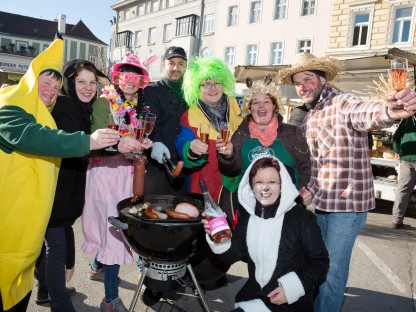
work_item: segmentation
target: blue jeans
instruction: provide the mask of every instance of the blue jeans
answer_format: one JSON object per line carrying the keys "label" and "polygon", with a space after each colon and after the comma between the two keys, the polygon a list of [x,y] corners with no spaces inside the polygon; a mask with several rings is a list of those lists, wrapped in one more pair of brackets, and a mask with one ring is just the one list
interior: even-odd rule
{"label": "blue jeans", "polygon": [[356,239],[366,222],[367,216],[367,212],[356,213],[352,212],[341,213],[337,212],[338,213],[316,214],[318,224],[320,226],[323,239],[329,254],[330,266],[326,280],[319,288],[319,294],[315,302],[314,309],[315,312],[337,312],[341,311],[344,294],[348,278],[350,261],[354,244]]}
{"label": "blue jeans", "polygon": [[399,172],[398,176],[399,178],[395,193],[395,199],[393,207],[393,223],[398,224],[402,224],[408,207],[408,202],[411,194],[414,189],[416,182],[416,163],[401,160],[400,163]]}
{"label": "blue jeans", "polygon": [[119,282],[118,278],[120,267],[121,266],[116,264],[110,265],[103,264],[97,260],[97,254],[91,264],[91,268],[95,271],[99,271],[102,267],[104,271],[104,278],[105,296],[106,302],[110,302],[119,297],[118,286],[118,282]]}
{"label": "blue jeans", "polygon": [[71,312],[75,311],[69,293],[66,288],[65,269],[67,252],[65,228],[48,228],[45,237],[45,254],[42,260],[39,261],[36,267],[35,274],[36,277],[41,284],[45,283],[47,287],[50,299],[50,305],[51,311],[67,312]]}

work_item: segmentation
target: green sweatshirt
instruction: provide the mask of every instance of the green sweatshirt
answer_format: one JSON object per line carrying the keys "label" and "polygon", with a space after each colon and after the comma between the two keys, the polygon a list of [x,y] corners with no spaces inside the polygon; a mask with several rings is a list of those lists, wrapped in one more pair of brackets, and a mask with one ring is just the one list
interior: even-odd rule
{"label": "green sweatshirt", "polygon": [[398,128],[395,132],[393,136],[393,148],[395,152],[399,155],[401,160],[412,162],[416,162],[416,123],[415,116],[412,116],[402,120]]}
{"label": "green sweatshirt", "polygon": [[69,157],[80,157],[90,153],[90,137],[83,132],[67,133],[61,130],[53,130],[46,126],[43,126],[37,123],[33,115],[29,114],[20,107],[11,105],[7,105],[0,109],[0,150],[8,154],[14,151],[32,155],[39,155],[43,156],[64,158]]}

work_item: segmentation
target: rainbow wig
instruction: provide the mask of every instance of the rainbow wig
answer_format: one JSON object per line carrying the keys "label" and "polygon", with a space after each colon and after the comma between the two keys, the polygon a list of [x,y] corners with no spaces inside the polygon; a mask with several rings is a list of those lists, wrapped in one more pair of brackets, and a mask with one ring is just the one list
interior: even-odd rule
{"label": "rainbow wig", "polygon": [[223,92],[226,94],[234,94],[235,90],[235,79],[227,65],[223,60],[213,57],[197,57],[190,60],[190,64],[186,72],[185,71],[182,87],[186,103],[190,107],[196,106],[200,98],[200,87],[206,80],[211,79],[218,83],[221,83],[223,87]]}

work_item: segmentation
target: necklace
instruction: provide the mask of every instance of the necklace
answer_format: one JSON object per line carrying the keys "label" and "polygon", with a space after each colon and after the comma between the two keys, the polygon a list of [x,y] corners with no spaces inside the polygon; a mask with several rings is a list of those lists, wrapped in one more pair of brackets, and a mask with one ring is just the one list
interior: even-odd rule
{"label": "necklace", "polygon": [[[104,87],[102,92],[104,97],[110,102],[110,107],[111,113],[116,114],[120,116],[120,120],[119,131],[122,136],[128,136],[133,134],[135,128],[137,128],[142,121],[142,116],[138,116],[136,109],[138,105],[138,96],[137,92],[133,97],[132,100],[123,100],[120,95],[115,89],[114,85],[110,85]],[[126,124],[125,115],[128,114],[130,120],[130,124]]]}

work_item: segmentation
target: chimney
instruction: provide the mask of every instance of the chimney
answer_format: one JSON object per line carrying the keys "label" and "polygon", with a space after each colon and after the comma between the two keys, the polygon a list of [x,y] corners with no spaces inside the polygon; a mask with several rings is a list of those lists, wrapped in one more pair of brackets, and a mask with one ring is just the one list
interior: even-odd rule
{"label": "chimney", "polygon": [[62,33],[60,34],[65,34],[66,24],[66,15],[62,14],[60,14],[58,24],[58,32]]}

